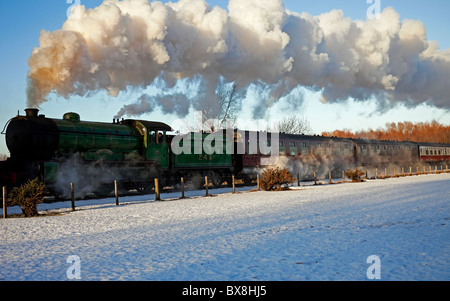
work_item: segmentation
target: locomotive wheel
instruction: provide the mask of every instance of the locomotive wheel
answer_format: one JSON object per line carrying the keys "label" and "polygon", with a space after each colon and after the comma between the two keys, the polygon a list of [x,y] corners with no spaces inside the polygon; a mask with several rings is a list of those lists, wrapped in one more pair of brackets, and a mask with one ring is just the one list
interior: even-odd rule
{"label": "locomotive wheel", "polygon": [[213,171],[212,171],[208,173],[208,181],[210,178],[210,180],[215,188],[220,187],[222,183],[222,174],[218,172],[217,173]]}
{"label": "locomotive wheel", "polygon": [[229,171],[225,171],[223,177],[224,178],[226,182],[226,186],[228,187],[232,187],[232,176],[230,172]]}

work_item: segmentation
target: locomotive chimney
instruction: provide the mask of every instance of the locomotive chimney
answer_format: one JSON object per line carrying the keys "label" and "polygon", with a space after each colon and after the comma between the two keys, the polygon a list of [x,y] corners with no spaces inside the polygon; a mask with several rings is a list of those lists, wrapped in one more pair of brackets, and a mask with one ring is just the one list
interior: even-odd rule
{"label": "locomotive chimney", "polygon": [[38,117],[38,115],[39,109],[31,108],[27,108],[26,110],[25,108],[26,116],[27,117]]}

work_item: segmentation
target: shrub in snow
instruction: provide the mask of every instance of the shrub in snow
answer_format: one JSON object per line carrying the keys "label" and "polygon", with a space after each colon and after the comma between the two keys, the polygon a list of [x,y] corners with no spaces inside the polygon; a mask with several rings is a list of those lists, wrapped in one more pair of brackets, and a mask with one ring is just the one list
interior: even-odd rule
{"label": "shrub in snow", "polygon": [[19,187],[13,188],[9,195],[11,200],[13,204],[21,207],[23,213],[26,217],[30,217],[38,215],[37,204],[42,203],[44,199],[45,189],[45,185],[37,179],[31,180]]}
{"label": "shrub in snow", "polygon": [[262,174],[261,182],[260,184],[262,189],[266,191],[280,191],[288,188],[288,185],[293,183],[294,179],[290,173],[287,169],[275,168],[277,169],[269,169],[265,170]]}
{"label": "shrub in snow", "polygon": [[362,177],[365,173],[364,171],[356,169],[354,170],[349,169],[345,174],[345,176],[351,179],[353,183],[354,182],[361,182],[365,181],[362,179]]}

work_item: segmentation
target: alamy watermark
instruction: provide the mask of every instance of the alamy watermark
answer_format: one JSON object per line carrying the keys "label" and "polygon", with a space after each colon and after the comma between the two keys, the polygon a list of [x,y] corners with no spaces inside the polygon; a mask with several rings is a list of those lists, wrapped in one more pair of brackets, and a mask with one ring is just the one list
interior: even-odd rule
{"label": "alamy watermark", "polygon": [[67,18],[79,18],[81,17],[81,13],[79,9],[76,8],[81,5],[81,0],[66,0],[67,5],[68,4],[72,4],[73,5],[69,6],[66,12]]}
{"label": "alamy watermark", "polygon": [[[233,155],[233,154],[242,155],[246,154],[268,156],[261,159],[265,165],[275,164],[279,155],[280,137],[279,132],[253,131],[238,130],[233,127],[234,122],[230,120],[226,120],[225,125],[225,129],[221,129],[217,131],[212,130],[209,125],[221,123],[219,120],[211,119],[205,121],[200,118],[201,112],[194,112],[194,124],[201,129],[184,134],[176,135],[171,142],[172,151],[176,155],[184,154],[189,155],[200,155],[204,154],[209,155],[217,154],[222,155],[222,154]],[[172,124],[189,124],[184,120],[177,120]]]}
{"label": "alamy watermark", "polygon": [[367,18],[371,20],[376,19],[380,19],[381,17],[381,0],[366,0],[367,5],[368,4],[372,4],[368,7],[367,12]]}
{"label": "alamy watermark", "polygon": [[67,270],[66,271],[67,278],[70,280],[74,280],[74,279],[78,280],[81,279],[81,260],[79,256],[75,255],[72,255],[67,258],[66,263],[71,264]]}
{"label": "alamy watermark", "polygon": [[366,262],[371,265],[369,267],[367,270],[366,275],[369,280],[377,280],[381,279],[381,260],[379,256],[375,255],[372,255],[368,257]]}

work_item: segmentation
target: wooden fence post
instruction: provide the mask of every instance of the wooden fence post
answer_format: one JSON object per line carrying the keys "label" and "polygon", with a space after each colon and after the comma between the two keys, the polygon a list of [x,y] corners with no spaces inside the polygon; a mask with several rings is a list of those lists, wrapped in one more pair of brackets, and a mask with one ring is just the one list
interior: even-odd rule
{"label": "wooden fence post", "polygon": [[159,179],[157,178],[154,179],[155,185],[155,201],[159,201],[160,199],[159,181]]}
{"label": "wooden fence post", "polygon": [[314,172],[314,180],[315,184],[313,185],[317,185],[317,181],[316,172]]}
{"label": "wooden fence post", "polygon": [[332,184],[331,171],[329,171],[329,184]]}
{"label": "wooden fence post", "polygon": [[181,198],[183,199],[185,198],[185,194],[184,189],[185,189],[184,184],[184,179],[185,178],[181,177]]}
{"label": "wooden fence post", "polygon": [[260,188],[260,177],[258,173],[257,175],[257,189],[259,192]]}
{"label": "wooden fence post", "polygon": [[2,190],[3,200],[3,218],[6,219],[7,217],[7,188],[4,186]]}
{"label": "wooden fence post", "polygon": [[299,188],[300,186],[300,173],[297,173],[297,184]]}
{"label": "wooden fence post", "polygon": [[118,189],[117,180],[115,180],[114,183],[115,196],[116,206],[119,206],[119,202]]}
{"label": "wooden fence post", "polygon": [[346,171],[342,170],[342,174],[343,182],[347,182],[345,180],[345,172]]}
{"label": "wooden fence post", "polygon": [[209,196],[208,189],[208,178],[209,177],[205,176],[205,185],[206,191],[205,189],[206,193],[205,196]]}
{"label": "wooden fence post", "polygon": [[376,172],[375,179],[378,179],[378,168],[376,168]]}
{"label": "wooden fence post", "polygon": [[75,211],[75,194],[74,189],[75,189],[74,185],[75,187],[74,183],[72,183],[70,184],[71,188],[71,203],[72,211]]}
{"label": "wooden fence post", "polygon": [[235,192],[235,177],[236,176],[232,175],[232,181],[233,195]]}

